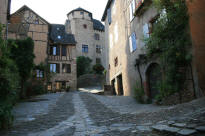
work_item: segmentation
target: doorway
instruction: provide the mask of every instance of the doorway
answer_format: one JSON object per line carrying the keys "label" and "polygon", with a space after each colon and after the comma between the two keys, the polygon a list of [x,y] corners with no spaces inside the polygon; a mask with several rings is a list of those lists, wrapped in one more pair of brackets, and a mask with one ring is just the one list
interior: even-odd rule
{"label": "doorway", "polygon": [[120,74],[117,78],[118,94],[120,95],[124,95],[123,85],[122,74]]}

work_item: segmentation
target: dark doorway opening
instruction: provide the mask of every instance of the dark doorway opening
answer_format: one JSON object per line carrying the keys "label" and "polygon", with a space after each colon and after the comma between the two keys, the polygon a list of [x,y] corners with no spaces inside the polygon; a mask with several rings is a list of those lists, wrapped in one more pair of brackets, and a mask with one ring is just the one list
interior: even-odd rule
{"label": "dark doorway opening", "polygon": [[115,95],[116,95],[115,83],[115,79],[114,78],[111,82],[112,86],[112,94]]}
{"label": "dark doorway opening", "polygon": [[151,64],[147,70],[146,74],[147,78],[148,85],[149,91],[148,90],[149,94],[149,96],[153,101],[159,93],[159,90],[158,86],[159,84],[162,80],[162,75],[160,66],[156,63],[152,63],[154,64]]}
{"label": "dark doorway opening", "polygon": [[117,79],[118,83],[117,81],[118,88],[118,91],[119,95],[124,95],[123,87],[122,74],[118,76]]}

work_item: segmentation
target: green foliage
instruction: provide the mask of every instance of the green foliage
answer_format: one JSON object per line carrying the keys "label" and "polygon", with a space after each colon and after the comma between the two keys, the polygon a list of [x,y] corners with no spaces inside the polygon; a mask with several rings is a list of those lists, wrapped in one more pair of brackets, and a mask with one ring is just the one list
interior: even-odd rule
{"label": "green foliage", "polygon": [[97,64],[93,66],[93,71],[97,74],[103,74],[104,68],[101,64]]}
{"label": "green foliage", "polygon": [[19,76],[17,67],[15,63],[11,58],[10,60],[10,53],[11,55],[9,48],[7,47],[7,43],[2,37],[2,30],[3,28],[1,24],[0,25],[0,129],[3,128],[8,128],[11,124],[13,120],[13,117],[11,113],[11,110],[14,104],[17,100],[18,96],[17,93],[18,95]]}
{"label": "green foliage", "polygon": [[31,75],[34,65],[34,57],[35,59],[34,50],[34,43],[32,39],[31,38],[27,38],[24,40],[10,40],[9,39],[8,44],[11,49],[11,54],[10,56],[12,60],[14,60],[17,65],[20,77],[21,87],[21,94],[20,92],[21,97],[25,97],[24,86],[25,82],[31,77]]}
{"label": "green foliage", "polygon": [[134,90],[134,97],[137,101],[137,102],[141,103],[145,103],[144,100],[145,92],[144,94],[144,89],[145,88],[141,87],[142,86],[138,83],[137,82]]}
{"label": "green foliage", "polygon": [[38,95],[45,94],[47,92],[45,88],[44,83],[41,81],[37,81],[36,83],[32,85],[32,87],[31,92],[32,90],[31,95]]}
{"label": "green foliage", "polygon": [[78,77],[82,75],[90,73],[91,69],[90,67],[92,60],[88,57],[81,56],[77,57],[77,77]]}
{"label": "green foliage", "polygon": [[161,65],[163,69],[165,75],[162,83],[159,85],[160,95],[159,97],[164,97],[173,93],[178,92],[183,89],[184,85],[185,78],[185,74],[183,69],[187,67],[192,59],[192,57],[189,50],[191,46],[191,40],[189,32],[189,19],[187,11],[186,1],[184,0],[172,1],[174,0],[155,0],[154,2],[156,6],[161,14],[156,23],[154,27],[153,33],[151,35],[146,41],[148,56],[151,60],[154,56],[160,58]]}

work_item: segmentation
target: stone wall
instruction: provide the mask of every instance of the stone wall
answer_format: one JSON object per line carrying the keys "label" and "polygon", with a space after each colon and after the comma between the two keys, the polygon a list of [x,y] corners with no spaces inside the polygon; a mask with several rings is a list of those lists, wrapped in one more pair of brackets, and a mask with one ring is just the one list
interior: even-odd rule
{"label": "stone wall", "polygon": [[[194,0],[192,1],[187,1],[188,9],[189,9],[190,21],[190,27],[192,39],[193,46],[194,62],[193,61],[195,71],[196,73],[195,77],[196,85],[198,84],[200,85],[196,88],[198,91],[198,97],[203,96],[205,95],[205,60],[204,62],[205,54],[205,32],[204,34],[205,28],[205,1],[203,0]],[[202,92],[204,93],[201,93]]]}
{"label": "stone wall", "polygon": [[7,22],[7,10],[8,4],[8,0],[0,0],[0,23],[2,24],[6,24]]}
{"label": "stone wall", "polygon": [[78,78],[77,82],[77,86],[78,88],[89,87],[93,87],[100,86],[102,87],[104,83],[104,76],[100,75],[92,74],[85,74],[87,75],[83,75]]}
{"label": "stone wall", "polygon": [[[101,60],[102,65],[105,67],[106,62],[105,55],[105,47],[104,38],[105,36],[103,31],[94,30],[93,26],[93,22],[91,16],[86,12],[82,15],[79,13],[83,11],[73,11],[72,14],[70,14],[69,13],[67,22],[70,22],[66,24],[67,32],[71,32],[74,35],[77,42],[76,46],[77,56],[81,56],[90,57],[88,58],[92,59],[92,65],[96,64],[96,58],[100,58]],[[88,53],[83,53],[82,50],[82,45],[88,45]],[[96,45],[100,45],[102,49],[101,48],[101,53],[97,53],[96,50]],[[94,38],[94,34],[99,34],[100,38],[99,40],[95,40]],[[83,26],[86,25],[86,28]]]}

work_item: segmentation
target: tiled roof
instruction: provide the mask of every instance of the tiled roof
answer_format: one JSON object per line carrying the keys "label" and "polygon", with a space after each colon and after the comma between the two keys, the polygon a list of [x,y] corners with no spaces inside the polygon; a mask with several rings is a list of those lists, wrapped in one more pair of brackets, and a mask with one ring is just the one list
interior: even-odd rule
{"label": "tiled roof", "polygon": [[113,1],[114,0],[108,0],[107,4],[104,11],[101,21],[105,21],[105,20],[107,16],[107,10],[110,6]]}
{"label": "tiled roof", "polygon": [[93,26],[94,30],[104,31],[104,26],[99,20],[93,19]]}
{"label": "tiled roof", "polygon": [[80,7],[78,8],[77,8],[68,13],[67,15],[71,14],[72,12],[79,11],[83,11],[89,13],[91,16],[92,18],[92,13]]}
{"label": "tiled roof", "polygon": [[76,44],[75,38],[74,35],[66,33],[65,31],[65,27],[64,25],[56,24],[52,24],[50,30],[51,28],[50,34],[50,38],[54,43],[67,44],[74,44],[72,45]]}

